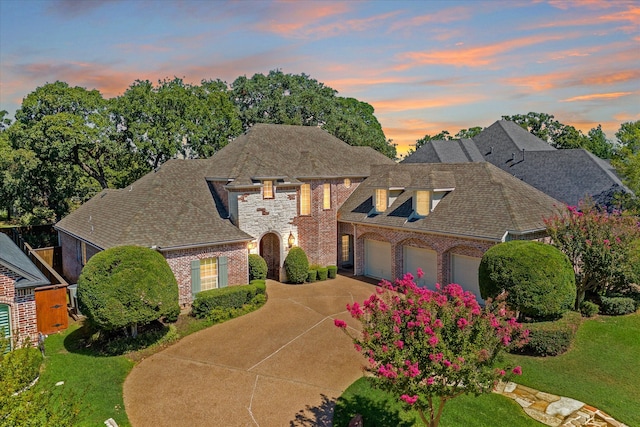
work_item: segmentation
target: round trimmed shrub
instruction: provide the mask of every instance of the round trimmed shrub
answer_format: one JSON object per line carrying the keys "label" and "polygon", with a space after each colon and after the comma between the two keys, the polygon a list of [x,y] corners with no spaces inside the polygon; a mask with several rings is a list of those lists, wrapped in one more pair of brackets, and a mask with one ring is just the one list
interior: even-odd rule
{"label": "round trimmed shrub", "polygon": [[108,331],[130,327],[133,337],[137,336],[137,326],[146,324],[163,317],[170,319],[176,318],[180,311],[177,281],[164,257],[158,252],[149,248],[134,246],[119,246],[102,251],[91,257],[83,269],[78,281],[78,295],[80,310],[95,325],[100,329]]}
{"label": "round trimmed shrub", "polygon": [[287,279],[290,283],[299,284],[304,283],[308,275],[309,269],[309,262],[306,253],[299,247],[293,247],[289,252],[284,262],[285,271],[287,275]]}
{"label": "round trimmed shrub", "polygon": [[580,306],[580,310],[581,314],[585,317],[592,317],[596,315],[598,313],[600,309],[598,305],[590,301],[583,301]]}
{"label": "round trimmed shrub", "polygon": [[527,316],[536,319],[557,318],[571,308],[575,300],[576,290],[574,270],[567,256],[555,247],[541,242],[533,241],[510,241],[493,246],[483,255],[479,269],[479,285],[482,298],[495,298],[505,290],[507,293],[506,302],[513,309],[519,312],[521,316]]}
{"label": "round trimmed shrub", "polygon": [[249,281],[260,279],[266,279],[268,270],[268,267],[266,261],[260,255],[256,254],[249,254],[248,257],[249,277]]}

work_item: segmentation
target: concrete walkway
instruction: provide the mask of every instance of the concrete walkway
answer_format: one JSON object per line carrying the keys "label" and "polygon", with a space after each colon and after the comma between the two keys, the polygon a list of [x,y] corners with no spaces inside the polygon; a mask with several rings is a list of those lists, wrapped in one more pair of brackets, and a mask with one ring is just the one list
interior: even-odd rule
{"label": "concrete walkway", "polygon": [[[330,426],[336,400],[349,385],[362,376],[364,360],[353,350],[351,340],[333,325],[333,318],[343,319],[353,328],[360,329],[359,323],[352,320],[345,307],[347,303],[361,302],[375,292],[374,285],[340,275],[337,279],[302,285],[288,285],[267,281],[268,302],[260,310],[188,336],[169,348],[144,360],[134,367],[124,384],[124,401],[127,414],[134,427],[232,426]],[[600,411],[576,400],[545,393],[513,383],[500,384],[496,391],[517,401],[527,414],[548,426],[627,427]]]}

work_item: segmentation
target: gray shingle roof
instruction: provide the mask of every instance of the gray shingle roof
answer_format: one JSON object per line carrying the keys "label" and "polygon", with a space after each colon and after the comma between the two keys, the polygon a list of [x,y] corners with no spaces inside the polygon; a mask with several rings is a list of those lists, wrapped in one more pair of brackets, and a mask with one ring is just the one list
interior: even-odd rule
{"label": "gray shingle roof", "polygon": [[[371,176],[360,185],[339,211],[340,221],[399,228],[411,231],[451,234],[499,241],[507,231],[521,233],[544,229],[543,218],[551,215],[561,203],[487,162],[472,163],[398,164],[390,174],[386,167],[376,168]],[[412,199],[415,195],[414,189],[425,189],[442,188],[441,183],[430,180],[443,175],[449,185],[453,179],[455,189],[446,195],[428,216],[417,219],[412,215]],[[374,191],[386,179],[391,186],[406,188],[383,214],[368,215],[373,207]]]}
{"label": "gray shingle roof", "polygon": [[159,169],[146,175],[127,188],[116,190],[104,190],[57,223],[56,228],[87,241],[103,249],[121,245],[136,245],[150,247],[166,248],[195,245],[216,244],[235,241],[251,240],[253,238],[237,228],[228,219],[222,218],[205,177],[208,164],[206,160],[170,160],[162,165]]}
{"label": "gray shingle roof", "polygon": [[262,124],[255,124],[254,126],[207,160],[209,176],[234,180],[230,186],[250,185],[256,178],[280,177],[290,182],[296,182],[302,179],[348,177],[367,177],[370,173],[371,165],[380,164],[393,164],[392,160],[369,147],[360,147],[350,146],[322,129],[316,127]]}
{"label": "gray shingle roof", "polygon": [[[610,206],[614,204],[615,193],[630,192],[619,179],[609,163],[582,149],[558,150],[533,135],[515,123],[500,119],[471,140],[435,142],[431,144],[427,144],[405,159],[402,163],[448,163],[488,161],[549,195],[567,204],[574,205],[587,196],[593,198],[596,203],[605,206]],[[472,146],[476,147],[477,151],[472,150]]]}
{"label": "gray shingle roof", "polygon": [[33,263],[26,254],[25,255],[6,234],[0,232],[0,264],[14,273],[19,277],[15,283],[15,288],[24,288],[42,286],[51,284],[50,282],[38,268]]}

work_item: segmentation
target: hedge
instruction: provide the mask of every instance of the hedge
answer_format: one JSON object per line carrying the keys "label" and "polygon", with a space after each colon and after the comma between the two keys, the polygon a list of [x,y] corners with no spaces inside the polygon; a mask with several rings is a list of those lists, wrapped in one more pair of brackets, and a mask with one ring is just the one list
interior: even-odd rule
{"label": "hedge", "polygon": [[321,281],[326,280],[328,276],[328,270],[326,267],[322,267],[317,270],[318,274],[318,280]]}
{"label": "hedge", "polygon": [[310,269],[308,272],[307,279],[306,281],[310,283],[316,282],[317,278],[317,273],[318,273],[316,269]]}
{"label": "hedge", "polygon": [[581,314],[585,317],[592,317],[596,315],[600,311],[600,307],[596,304],[590,301],[583,301],[580,306],[580,310]]}
{"label": "hedge", "polygon": [[326,267],[328,268],[328,278],[333,279],[335,279],[337,275],[338,267],[334,265]]}
{"label": "hedge", "polygon": [[574,341],[578,329],[581,323],[581,314],[577,312],[571,311],[564,314],[562,318],[554,321],[527,323],[523,325],[529,330],[529,342],[516,351],[526,354],[537,356],[555,356],[566,352]]}
{"label": "hedge", "polygon": [[220,309],[238,309],[249,303],[258,295],[262,295],[266,294],[266,286],[264,280],[254,280],[250,285],[234,286],[204,291],[197,294],[192,306],[192,312],[195,317],[200,319],[208,317],[213,310]]}
{"label": "hedge", "polygon": [[606,315],[623,315],[632,313],[636,311],[636,307],[634,299],[626,297],[605,297],[601,297],[600,312]]}

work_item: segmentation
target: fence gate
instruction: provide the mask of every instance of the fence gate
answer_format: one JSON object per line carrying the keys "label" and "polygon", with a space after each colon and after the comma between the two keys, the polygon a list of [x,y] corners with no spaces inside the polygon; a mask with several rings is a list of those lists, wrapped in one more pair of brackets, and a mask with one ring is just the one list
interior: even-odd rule
{"label": "fence gate", "polygon": [[62,287],[40,290],[36,289],[35,294],[37,325],[38,331],[44,334],[51,334],[68,328],[67,302],[66,287]]}

